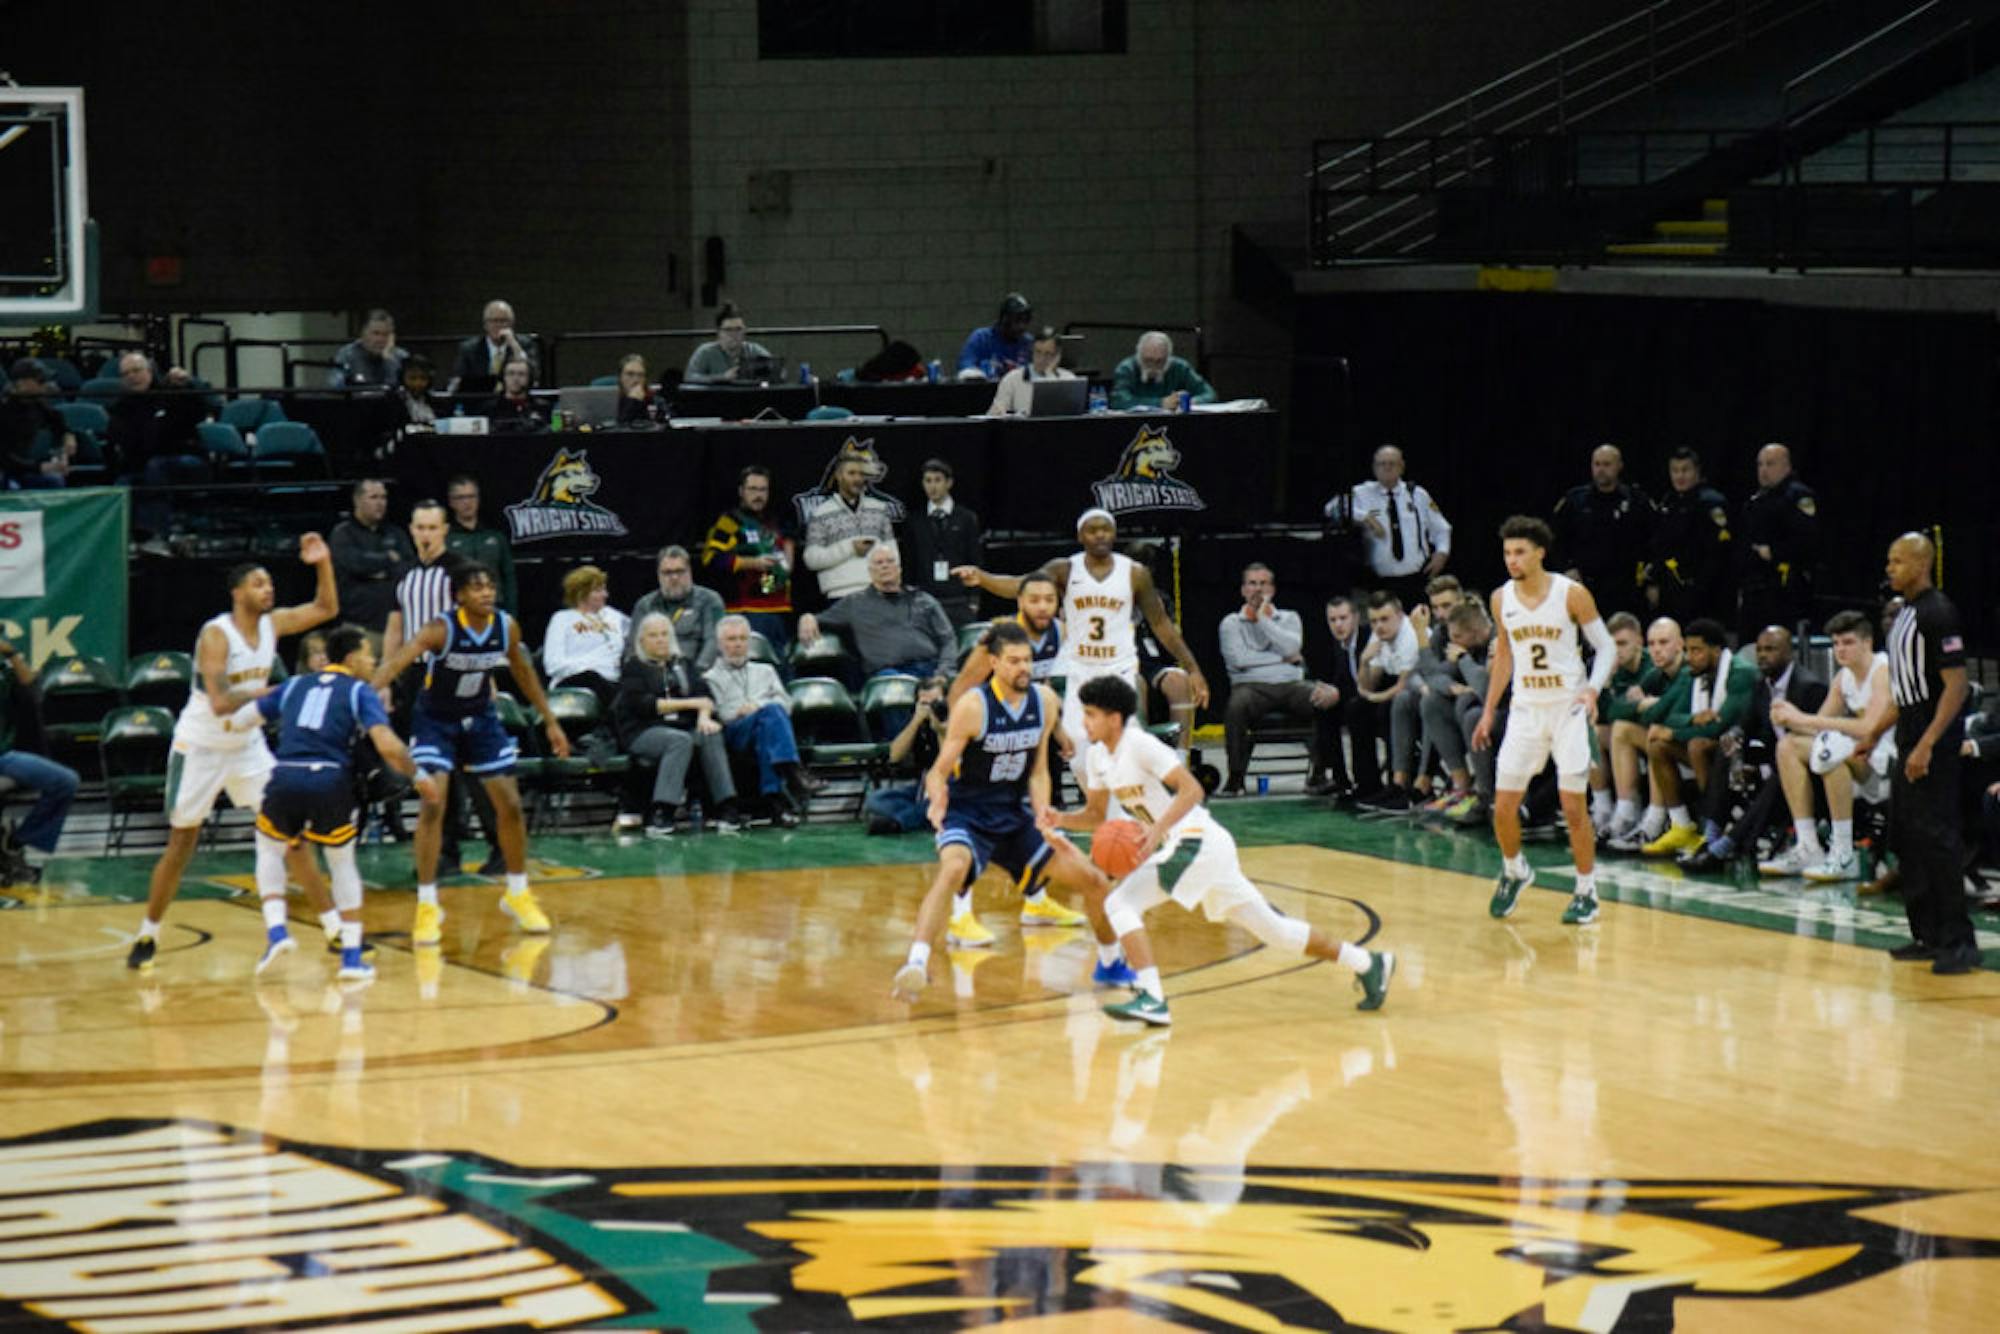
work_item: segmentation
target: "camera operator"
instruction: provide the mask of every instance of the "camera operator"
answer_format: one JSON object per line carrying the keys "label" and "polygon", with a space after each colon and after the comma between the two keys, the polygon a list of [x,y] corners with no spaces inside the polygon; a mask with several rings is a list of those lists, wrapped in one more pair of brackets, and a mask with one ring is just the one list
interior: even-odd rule
{"label": "camera operator", "polygon": [[909,833],[927,827],[927,802],[921,779],[937,758],[949,714],[946,698],[947,680],[940,675],[924,679],[908,722],[890,742],[889,761],[893,767],[914,766],[915,779],[907,784],[876,789],[868,794],[863,805],[868,835]]}

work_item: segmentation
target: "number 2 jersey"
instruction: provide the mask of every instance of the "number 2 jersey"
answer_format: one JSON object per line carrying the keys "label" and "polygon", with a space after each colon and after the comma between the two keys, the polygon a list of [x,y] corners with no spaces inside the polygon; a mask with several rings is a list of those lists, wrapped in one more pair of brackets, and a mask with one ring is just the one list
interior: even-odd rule
{"label": "number 2 jersey", "polygon": [[338,665],[312,675],[293,677],[279,689],[257,700],[257,708],[267,719],[282,719],[276,754],[278,765],[336,765],[345,770],[351,768],[355,744],[370,728],[390,722],[379,696],[369,683],[359,679]]}
{"label": "number 2 jersey", "polygon": [[444,651],[431,656],[418,706],[435,719],[461,719],[485,712],[491,705],[491,675],[508,667],[509,650],[517,632],[511,617],[497,610],[483,631],[473,632],[462,609],[456,609],[443,619],[449,633]]}
{"label": "number 2 jersey", "polygon": [[1547,592],[1536,607],[1528,608],[1519,601],[1518,584],[1510,580],[1501,590],[1501,632],[1507,636],[1513,663],[1512,698],[1517,705],[1569,703],[1586,681],[1579,628],[1568,610],[1568,594],[1573,581],[1551,572]]}
{"label": "number 2 jersey", "polygon": [[987,812],[997,815],[1022,811],[1028,803],[1028,776],[1044,726],[1042,688],[1033,684],[1011,703],[989,678],[976,692],[986,715],[981,732],[967,744],[948,783],[949,807],[953,812]]}

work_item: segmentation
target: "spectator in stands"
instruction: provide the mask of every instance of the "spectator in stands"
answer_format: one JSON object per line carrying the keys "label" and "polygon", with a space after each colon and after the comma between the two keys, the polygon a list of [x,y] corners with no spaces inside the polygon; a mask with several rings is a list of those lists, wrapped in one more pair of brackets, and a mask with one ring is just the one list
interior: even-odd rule
{"label": "spectator in stands", "polygon": [[1671,617],[1655,618],[1645,633],[1648,661],[1637,686],[1628,689],[1620,707],[1612,713],[1612,753],[1614,773],[1645,774],[1649,797],[1643,810],[1626,811],[1621,805],[1605,843],[1611,850],[1635,853],[1662,833],[1667,814],[1652,786],[1648,758],[1648,728],[1662,721],[1677,704],[1684,704],[1688,682],[1683,631]]}
{"label": "spectator in stands", "polygon": [[1032,321],[1032,305],[1021,293],[1009,293],[1002,300],[994,324],[973,330],[963,343],[957,359],[957,373],[960,380],[998,379],[1011,369],[1031,364],[1033,338],[1029,331]]}
{"label": "spectator in stands", "polygon": [[510,539],[505,531],[482,522],[480,488],[477,480],[466,474],[457,474],[448,481],[446,498],[452,517],[447,530],[446,544],[449,551],[478,562],[496,574],[498,605],[518,618],[515,568]]}
{"label": "spectator in stands", "polygon": [[0,885],[31,885],[40,881],[44,864],[55,850],[80,782],[77,772],[48,758],[16,748],[18,718],[33,711],[36,672],[24,654],[8,640],[0,638],[0,774],[17,788],[35,793],[35,805],[17,827],[0,832]]}
{"label": "spectator in stands", "polygon": [[1794,476],[1789,447],[1771,442],[1757,453],[1758,490],[1744,503],[1739,523],[1740,610],[1738,622],[1746,639],[1767,623],[1794,627],[1810,613],[1813,580],[1820,547],[1816,494]]}
{"label": "spectator in stands", "polygon": [[1404,478],[1405,460],[1400,448],[1385,444],[1375,451],[1372,462],[1374,479],[1353,486],[1350,499],[1352,519],[1362,532],[1366,565],[1378,590],[1392,592],[1403,606],[1422,602],[1426,581],[1442,572],[1450,556],[1451,526],[1425,488],[1408,483]]}
{"label": "spectator in stands", "polygon": [[835,468],[835,491],[820,498],[807,513],[804,557],[806,565],[817,573],[822,594],[830,603],[867,587],[871,579],[869,556],[875,545],[883,545],[900,558],[893,532],[892,513],[888,502],[867,492],[871,465],[862,458],[846,458]]}
{"label": "spectator in stands", "polygon": [[[1416,630],[1395,593],[1381,589],[1369,598],[1370,641],[1362,653],[1357,694],[1360,706],[1355,713],[1366,718],[1370,744],[1385,733],[1389,736],[1392,777],[1389,787],[1359,794],[1356,800],[1373,810],[1405,811],[1410,808],[1410,790],[1419,739],[1395,709],[1394,700],[1412,685],[1422,645]],[[1362,744],[1356,720],[1350,720],[1350,727],[1355,727],[1357,745]]]}
{"label": "spectator in stands", "polygon": [[608,710],[616,697],[630,627],[625,615],[609,605],[608,577],[600,567],[587,564],[571,570],[563,580],[564,608],[552,615],[543,640],[543,660],[549,687],[578,687],[591,690]]}
{"label": "spectator in stands", "polygon": [[532,369],[527,361],[517,358],[507,361],[502,369],[500,392],[486,402],[481,411],[489,420],[489,431],[496,434],[537,432],[547,428],[548,418],[541,404],[531,395]]}
{"label": "spectator in stands", "polygon": [[737,508],[720,515],[708,531],[701,560],[711,579],[722,586],[724,611],[745,616],[752,630],[763,635],[781,662],[790,648],[791,574],[796,557],[795,545],[770,511],[771,474],[765,466],[751,463],[739,472]]}
{"label": "spectator in stands", "polygon": [[[894,545],[883,543],[871,550],[867,563],[870,586],[832,605],[816,617],[809,613],[799,618],[799,641],[812,645],[826,629],[841,632],[859,655],[863,675],[898,673],[927,677],[948,672],[955,657],[955,635],[941,606],[929,593],[903,587],[900,558]],[[889,719],[889,726],[900,728],[902,719]]]}
{"label": "spectator in stands", "polygon": [[[1775,761],[1797,837],[1792,848],[1758,866],[1760,874],[1803,877],[1816,882],[1831,883],[1859,878],[1853,823],[1855,797],[1875,805],[1887,800],[1895,747],[1890,732],[1896,718],[1887,656],[1874,652],[1874,626],[1866,614],[1845,610],[1826,623],[1838,670],[1831,688],[1821,685],[1816,709],[1797,690],[1775,695],[1769,707],[1768,726],[1778,730]],[[1822,849],[1818,835],[1812,778],[1820,777],[1831,827],[1830,847]],[[1790,633],[1773,626],[1763,637]]]}
{"label": "spectator in stands", "polygon": [[[125,483],[152,488],[200,483],[209,480],[209,468],[197,429],[210,413],[202,395],[189,392],[159,392],[151,363],[143,352],[125,353],[118,362],[124,392],[108,409],[107,441],[116,457],[114,463]],[[165,536],[171,524],[171,504],[160,496],[136,498],[133,508],[134,527],[150,535],[140,549],[166,555]],[[193,380],[184,368],[171,367],[162,378],[165,390],[190,390]]]}
{"label": "spectator in stands", "polygon": [[747,321],[734,304],[726,302],[717,309],[715,317],[716,339],[698,346],[689,358],[683,376],[683,382],[696,385],[745,383],[754,384],[769,380],[774,373],[775,359],[766,346],[746,339]]}
{"label": "spectator in stands", "polygon": [[1148,331],[1139,338],[1133,355],[1126,358],[1115,368],[1109,402],[1114,410],[1160,409],[1169,395],[1188,394],[1190,403],[1213,403],[1217,396],[1213,388],[1186,360],[1174,355],[1171,337],[1160,331]]}
{"label": "spectator in stands", "polygon": [[380,479],[364,479],[354,483],[351,493],[352,514],[338,522],[328,540],[337,581],[338,600],[343,620],[364,627],[378,637],[385,631],[400,576],[416,561],[413,545],[402,529],[385,523],[388,490]]}
{"label": "spectator in stands", "polygon": [[919,831],[927,826],[927,800],[922,779],[936,761],[944,735],[949,712],[946,704],[947,682],[941,676],[924,679],[917,694],[917,706],[889,743],[888,762],[893,769],[914,768],[916,779],[911,783],[881,786],[870,791],[863,802],[867,834],[888,835]]}
{"label": "spectator in stands", "polygon": [[[1337,805],[1348,801],[1356,790],[1372,792],[1381,786],[1373,733],[1353,723],[1363,712],[1358,702],[1361,655],[1367,643],[1355,601],[1348,594],[1335,594],[1325,604],[1325,618],[1334,643],[1328,668],[1311,690],[1311,702],[1316,712],[1313,752],[1320,766],[1309,777],[1306,789],[1310,795],[1331,797]],[[1352,730],[1354,782],[1350,782],[1341,736],[1343,724]]]}
{"label": "spectator in stands", "polygon": [[429,358],[417,352],[405,357],[400,368],[396,398],[402,410],[402,418],[398,426],[398,435],[435,431],[436,413],[430,395],[436,369]]}
{"label": "spectator in stands", "polygon": [[670,544],[659,551],[656,563],[658,589],[643,596],[633,610],[634,623],[654,614],[665,616],[674,628],[677,652],[690,663],[695,672],[705,672],[715,660],[718,649],[715,630],[725,613],[723,599],[711,589],[693,583],[691,558],[685,547]]}
{"label": "spectator in stands", "polygon": [[1398,696],[1392,707],[1392,736],[1398,731],[1393,714],[1401,713],[1401,734],[1416,739],[1417,749],[1412,768],[1411,794],[1413,802],[1423,802],[1428,810],[1440,810],[1469,791],[1470,777],[1461,764],[1456,783],[1435,804],[1429,800],[1430,776],[1437,751],[1423,729],[1423,703],[1433,689],[1446,690],[1456,677],[1449,671],[1451,642],[1447,624],[1448,613],[1464,598],[1463,587],[1457,577],[1443,573],[1426,582],[1425,601],[1410,609],[1409,618],[1416,632],[1420,646],[1416,673],[1410,688]]}
{"label": "spectator in stands", "polygon": [[1558,562],[1569,578],[1586,584],[1603,614],[1638,611],[1642,604],[1641,582],[1648,556],[1654,510],[1642,489],[1621,481],[1623,458],[1616,444],[1600,444],[1590,455],[1590,482],[1573,487],[1555,506],[1552,525],[1557,542]]}
{"label": "spectator in stands", "polygon": [[[1227,775],[1217,795],[1242,796],[1252,743],[1251,728],[1268,714],[1278,713],[1301,723],[1313,720],[1312,683],[1306,682],[1303,663],[1303,625],[1298,613],[1275,606],[1275,575],[1266,564],[1254,561],[1243,569],[1240,586],[1242,605],[1221,619],[1218,638],[1230,685],[1224,720]],[[1315,774],[1324,766],[1316,753],[1310,766]]]}
{"label": "spectator in stands", "polygon": [[750,660],[751,630],[747,618],[734,614],[723,617],[717,627],[718,654],[714,665],[703,674],[715,703],[715,716],[723,722],[725,744],[730,750],[753,754],[758,762],[759,790],[768,802],[774,822],[787,827],[798,825],[814,785],[804,774],[791,721],[791,698],[773,666]]}
{"label": "spectator in stands", "polygon": [[978,516],[971,508],[956,501],[952,493],[955,477],[951,464],[934,457],[922,464],[921,483],[925,496],[924,513],[906,520],[904,540],[914,578],[909,582],[937,599],[954,627],[969,624],[976,614],[976,591],[951,575],[952,568],[983,565],[983,537]]}
{"label": "spectator in stands", "polygon": [[316,674],[326,669],[330,661],[325,633],[311,630],[300,639],[294,662],[293,674],[303,676]]}
{"label": "spectator in stands", "polygon": [[24,489],[49,489],[65,487],[69,465],[78,445],[61,416],[49,405],[50,388],[46,369],[35,359],[23,358],[12,364],[5,396],[0,398],[0,453],[9,486]]}
{"label": "spectator in stands", "polygon": [[1447,819],[1461,825],[1485,825],[1494,800],[1497,747],[1475,748],[1470,744],[1481,715],[1489,678],[1487,658],[1494,635],[1492,620],[1480,598],[1463,598],[1450,607],[1442,621],[1449,641],[1442,655],[1441,679],[1435,679],[1421,702],[1425,736],[1438,754],[1450,778],[1451,789],[1431,807]]}
{"label": "spectator in stands", "polygon": [[408,350],[397,346],[395,340],[395,321],[388,311],[379,308],[368,311],[359,336],[335,352],[330,383],[335,387],[394,389],[400,385],[403,367],[410,355]]}
{"label": "spectator in stands", "polygon": [[1728,586],[1731,524],[1726,497],[1704,480],[1699,453],[1684,445],[1671,452],[1668,466],[1670,489],[1656,503],[1644,587],[1649,608],[1682,624],[1701,617],[1723,615]]}
{"label": "spectator in stands", "polygon": [[645,835],[662,839],[673,835],[677,811],[686,798],[686,773],[698,751],[712,809],[708,812],[707,827],[717,833],[735,833],[742,825],[723,734],[709,686],[678,651],[672,621],[655,612],[640,619],[632,655],[626,659],[611,716],[620,748],[644,765],[657,765]]}
{"label": "spectator in stands", "polygon": [[1593,829],[1603,838],[1620,820],[1628,824],[1638,818],[1643,801],[1636,754],[1622,770],[1615,766],[1611,734],[1616,721],[1635,717],[1637,693],[1646,664],[1644,630],[1635,614],[1620,611],[1605,618],[1616,655],[1612,674],[1598,698],[1596,714],[1596,755],[1591,771]]}
{"label": "spectator in stands", "polygon": [[503,368],[509,360],[523,360],[529,364],[531,382],[539,379],[538,349],[532,336],[516,333],[513,308],[505,300],[487,302],[482,314],[483,333],[466,339],[460,344],[452,377],[447,386],[447,393],[460,394],[492,393],[499,384]]}
{"label": "spectator in stands", "polygon": [[1702,847],[1704,839],[1683,798],[1679,767],[1684,762],[1691,768],[1696,788],[1704,792],[1720,777],[1720,740],[1747,717],[1757,677],[1753,661],[1731,653],[1722,623],[1703,617],[1684,630],[1687,690],[1681,706],[1648,727],[1647,742],[1651,781],[1656,804],[1666,809],[1668,828],[1641,849],[1647,857],[1671,856]]}
{"label": "spectator in stands", "polygon": [[1074,373],[1061,366],[1061,345],[1056,329],[1044,326],[1033,335],[1030,365],[1014,367],[1001,377],[987,415],[1028,415],[1032,404],[1032,382],[1076,379]]}
{"label": "spectator in stands", "polygon": [[650,383],[647,365],[642,355],[629,354],[621,359],[618,375],[617,425],[626,426],[657,422],[664,417],[664,400],[656,396]]}

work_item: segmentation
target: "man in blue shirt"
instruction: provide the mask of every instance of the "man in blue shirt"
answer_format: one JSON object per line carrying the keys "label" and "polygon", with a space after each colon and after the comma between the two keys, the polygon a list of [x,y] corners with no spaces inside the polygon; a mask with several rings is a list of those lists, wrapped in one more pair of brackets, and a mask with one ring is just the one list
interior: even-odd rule
{"label": "man in blue shirt", "polygon": [[256,969],[259,976],[296,947],[287,929],[286,852],[302,840],[323,847],[328,862],[334,902],[342,917],[340,981],[361,985],[373,981],[374,971],[362,956],[362,885],[353,847],[358,830],[353,748],[363,734],[373,743],[384,764],[414,780],[428,800],[436,780],[419,773],[368,679],[377,665],[366,630],[343,624],[327,636],[328,667],[321,672],[293,677],[281,687],[242,707],[233,721],[249,726],[261,720],[282,720],[274,766],[257,819],[257,876],[268,940]]}
{"label": "man in blue shirt", "polygon": [[1030,332],[1032,308],[1027,298],[1019,293],[1010,293],[1002,301],[994,324],[974,330],[962,346],[957,362],[959,378],[997,380],[1008,371],[1032,363],[1033,338]]}

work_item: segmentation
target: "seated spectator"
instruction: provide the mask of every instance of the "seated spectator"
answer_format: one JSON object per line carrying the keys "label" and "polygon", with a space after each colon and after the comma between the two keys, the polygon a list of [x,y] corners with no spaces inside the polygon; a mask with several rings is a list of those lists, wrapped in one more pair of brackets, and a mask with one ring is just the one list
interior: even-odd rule
{"label": "seated spectator", "polygon": [[304,676],[314,675],[327,669],[330,661],[327,649],[326,633],[313,631],[302,636],[297,650],[293,670],[293,675]]}
{"label": "seated spectator", "polygon": [[1427,745],[1435,749],[1449,779],[1449,790],[1432,804],[1431,810],[1458,824],[1484,824],[1493,803],[1495,747],[1477,748],[1470,745],[1483,708],[1489,678],[1487,659],[1495,630],[1490,616],[1479,598],[1459,597],[1437,618],[1445,639],[1435,654],[1435,666],[1425,680],[1420,712]]}
{"label": "seated spectator", "polygon": [[504,365],[501,377],[501,391],[484,405],[481,413],[489,419],[489,430],[493,433],[523,433],[545,430],[548,420],[542,405],[531,396],[532,368],[526,360],[512,359]]}
{"label": "seated spectator", "polygon": [[764,636],[781,662],[790,647],[791,575],[795,557],[794,544],[770,509],[771,474],[765,466],[751,463],[739,472],[737,508],[719,516],[708,530],[701,560],[710,577],[722,586],[724,611],[745,616],[752,630]]}
{"label": "seated spectator", "polygon": [[1643,810],[1619,808],[1606,838],[1606,846],[1614,851],[1635,853],[1662,833],[1667,815],[1652,787],[1648,757],[1648,728],[1662,721],[1677,703],[1684,702],[1688,682],[1683,635],[1680,625],[1670,617],[1656,618],[1647,629],[1646,646],[1649,661],[1637,686],[1628,688],[1625,698],[1613,712],[1611,744],[1614,772],[1644,773],[1649,795]]}
{"label": "seated spectator", "polygon": [[[199,443],[197,426],[209,416],[209,408],[200,394],[159,392],[150,360],[143,352],[124,353],[117,364],[125,392],[110,406],[107,438],[123,483],[151,488],[205,482],[210,476],[205,451]],[[133,519],[135,528],[150,535],[141,550],[165,552],[164,537],[171,524],[171,503],[162,495],[135,497]],[[192,387],[192,378],[184,368],[171,367],[162,379],[165,389],[184,390]]]}
{"label": "seated spectator", "polygon": [[[955,659],[955,634],[941,606],[929,594],[902,586],[900,557],[892,545],[878,545],[867,558],[871,586],[837,602],[816,617],[810,614],[800,617],[798,632],[801,643],[813,644],[826,629],[840,632],[859,656],[863,675],[902,673],[923,678],[947,672]],[[887,725],[900,727],[902,719],[891,718]]]}
{"label": "seated spectator", "polygon": [[1139,338],[1133,355],[1120,362],[1114,372],[1109,404],[1115,410],[1160,409],[1168,395],[1188,393],[1190,403],[1213,403],[1216,399],[1215,391],[1188,362],[1174,355],[1171,337],[1161,331],[1149,331]]}
{"label": "seated spectator", "polygon": [[51,391],[46,370],[39,361],[23,357],[9,368],[10,383],[0,402],[0,461],[4,461],[7,484],[16,489],[50,489],[66,487],[68,469],[77,449],[77,442],[49,401]]}
{"label": "seated spectator", "polygon": [[1357,707],[1349,721],[1356,746],[1373,746],[1376,737],[1389,736],[1392,778],[1387,788],[1357,794],[1359,803],[1375,810],[1406,811],[1411,807],[1410,784],[1416,761],[1419,737],[1406,712],[1395,709],[1395,699],[1414,686],[1416,668],[1421,650],[1419,635],[1396,595],[1378,590],[1369,600],[1370,641],[1361,654]]}
{"label": "seated spectator", "polygon": [[928,826],[928,801],[922,782],[938,756],[949,716],[946,701],[946,683],[941,676],[923,680],[917,696],[917,706],[889,743],[889,763],[894,768],[913,767],[916,775],[912,782],[875,788],[866,795],[863,810],[867,833],[874,836],[915,832]]}
{"label": "seated spectator", "polygon": [[640,622],[632,656],[625,661],[612,713],[613,726],[621,749],[643,765],[657,765],[645,834],[651,838],[672,837],[678,812],[686,797],[686,774],[697,750],[712,807],[706,826],[716,833],[735,833],[742,825],[720,721],[707,684],[679,654],[672,624],[664,615],[650,614]]}
{"label": "seated spectator", "polygon": [[1028,415],[1032,404],[1032,383],[1039,381],[1076,379],[1074,373],[1061,366],[1061,346],[1056,330],[1049,326],[1044,326],[1034,334],[1029,365],[1012,368],[1000,380],[987,415]]}
{"label": "seated spectator", "polygon": [[[1447,806],[1460,803],[1471,792],[1469,771],[1462,762],[1455,768],[1447,768],[1448,788],[1437,800],[1430,800],[1430,776],[1438,750],[1425,727],[1424,704],[1433,691],[1449,694],[1451,684],[1462,684],[1453,668],[1455,657],[1447,623],[1448,614],[1465,598],[1462,585],[1455,576],[1440,573],[1425,584],[1425,603],[1412,609],[1409,617],[1418,635],[1420,650],[1413,687],[1399,695],[1393,707],[1402,714],[1401,735],[1417,738],[1417,749],[1410,768],[1412,803],[1424,802],[1427,813],[1439,813]],[[1397,733],[1392,713],[1392,735]]]}
{"label": "seated spectator", "polygon": [[409,350],[396,346],[394,318],[387,311],[379,308],[368,311],[359,336],[336,352],[330,382],[333,387],[395,389],[402,383],[402,370],[410,355]]}
{"label": "seated spectator", "polygon": [[1316,713],[1313,752],[1318,765],[1309,775],[1306,790],[1311,795],[1332,797],[1336,805],[1349,801],[1356,790],[1372,792],[1380,788],[1379,766],[1372,732],[1351,728],[1354,753],[1353,778],[1351,782],[1340,732],[1360,712],[1359,681],[1361,656],[1367,642],[1353,596],[1338,593],[1327,600],[1324,613],[1334,647],[1326,669],[1312,688],[1310,699]]}
{"label": "seated spectator", "polygon": [[35,804],[19,825],[0,833],[0,885],[30,885],[40,882],[45,861],[53,855],[79,785],[78,773],[45,757],[16,748],[17,719],[34,712],[32,693],[37,674],[25,655],[11,642],[0,638],[0,773],[18,788],[36,794]]}
{"label": "seated spectator", "polygon": [[664,418],[664,400],[657,396],[648,381],[648,367],[642,355],[628,354],[621,360],[618,373],[618,395],[616,421],[621,426],[658,422]]}
{"label": "seated spectator", "polygon": [[1637,820],[1642,804],[1637,761],[1620,770],[1613,762],[1612,730],[1616,720],[1633,718],[1636,707],[1633,702],[1645,668],[1644,631],[1637,617],[1629,612],[1617,612],[1606,617],[1606,627],[1612,637],[1616,656],[1612,675],[1600,693],[1596,713],[1596,753],[1591,772],[1593,828],[1603,837],[1621,821]]}
{"label": "seated spectator", "polygon": [[1002,300],[994,324],[973,330],[963,344],[957,359],[957,377],[962,380],[997,380],[1014,368],[1031,364],[1033,339],[1029,331],[1032,320],[1032,307],[1027,298],[1019,293],[1010,293]]}
{"label": "seated spectator", "polygon": [[464,340],[459,346],[452,377],[446,387],[447,394],[491,394],[500,384],[503,368],[510,359],[528,362],[530,383],[539,379],[538,349],[532,336],[515,333],[513,308],[504,300],[488,301],[482,313],[483,333]]}
{"label": "seated spectator", "polygon": [[563,580],[564,608],[552,615],[543,642],[543,661],[549,688],[567,686],[590,689],[609,710],[616,695],[628,638],[626,616],[608,604],[608,577],[595,565],[582,565],[569,572]]}
{"label": "seated spectator", "polygon": [[396,399],[403,412],[397,434],[423,433],[435,430],[436,414],[430,395],[435,369],[430,359],[418,352],[405,357],[400,369]]}
{"label": "seated spectator", "polygon": [[818,574],[821,593],[831,603],[868,586],[871,576],[869,561],[871,550],[879,543],[899,555],[893,532],[893,514],[888,501],[867,492],[872,468],[866,459],[852,457],[841,460],[834,472],[834,491],[817,499],[806,512],[804,563]]}
{"label": "seated spectator", "polygon": [[666,616],[674,627],[678,651],[701,673],[714,663],[717,652],[715,631],[725,612],[722,598],[711,589],[693,583],[691,557],[684,547],[669,544],[658,552],[656,567],[658,589],[643,596],[632,611],[635,623],[654,613]]}
{"label": "seated spectator", "polygon": [[[1280,713],[1304,723],[1313,719],[1312,684],[1303,679],[1303,624],[1298,613],[1275,607],[1275,576],[1267,565],[1252,562],[1243,569],[1241,581],[1242,606],[1221,619],[1218,633],[1230,686],[1224,719],[1227,776],[1218,796],[1243,796],[1247,766],[1252,747],[1251,728],[1268,714]],[[1323,764],[1315,754],[1310,768],[1317,774]]]}
{"label": "seated spectator", "polygon": [[[1802,876],[1815,882],[1830,883],[1860,878],[1854,842],[1853,811],[1856,794],[1873,805],[1888,800],[1889,768],[1895,759],[1894,708],[1887,655],[1875,653],[1873,624],[1864,613],[1848,611],[1837,614],[1826,626],[1838,671],[1815,711],[1807,709],[1795,691],[1777,696],[1769,705],[1769,726],[1778,731],[1775,761],[1796,834],[1794,846],[1757,867],[1761,875]],[[1820,777],[1831,824],[1830,848],[1820,848],[1811,778]]]}
{"label": "seated spectator", "polygon": [[977,591],[951,575],[951,570],[964,566],[979,566],[983,561],[983,539],[979,517],[972,508],[953,498],[954,472],[949,462],[933,457],[922,464],[921,483],[925,497],[922,515],[912,515],[905,522],[904,543],[909,555],[913,586],[931,594],[941,604],[954,627],[968,624],[974,619]]}
{"label": "seated spectator", "polygon": [[1679,767],[1684,761],[1692,770],[1696,788],[1705,792],[1718,775],[1721,737],[1744,722],[1758,675],[1751,661],[1732,654],[1727,645],[1726,632],[1720,623],[1703,617],[1685,629],[1687,691],[1663,718],[1648,726],[1647,743],[1653,803],[1665,810],[1668,826],[1662,834],[1643,847],[1644,856],[1669,856],[1699,848],[1704,841],[1682,794]]}
{"label": "seated spectator", "polygon": [[698,346],[690,356],[683,374],[684,383],[698,385],[727,384],[755,384],[769,380],[775,372],[775,358],[764,345],[746,339],[747,322],[733,303],[725,303],[717,309],[715,319],[716,339]]}
{"label": "seated spectator", "polygon": [[750,661],[751,631],[746,617],[727,614],[717,626],[717,661],[703,674],[716,706],[716,716],[723,721],[725,743],[730,750],[755,754],[758,763],[760,792],[768,801],[774,822],[787,827],[798,825],[812,790],[817,786],[803,772],[790,717],[791,699],[776,671],[770,664]]}

